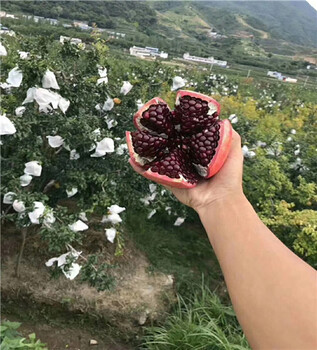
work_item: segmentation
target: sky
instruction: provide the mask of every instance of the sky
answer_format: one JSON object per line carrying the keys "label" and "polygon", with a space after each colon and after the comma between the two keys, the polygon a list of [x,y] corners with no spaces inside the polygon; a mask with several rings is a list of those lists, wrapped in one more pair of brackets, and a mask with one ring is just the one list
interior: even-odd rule
{"label": "sky", "polygon": [[307,0],[308,3],[316,10],[317,10],[317,0]]}

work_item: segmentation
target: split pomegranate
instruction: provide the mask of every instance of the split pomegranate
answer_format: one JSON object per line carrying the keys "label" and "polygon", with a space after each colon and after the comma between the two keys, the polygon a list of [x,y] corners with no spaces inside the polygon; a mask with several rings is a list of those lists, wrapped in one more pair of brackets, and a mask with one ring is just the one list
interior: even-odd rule
{"label": "split pomegranate", "polygon": [[178,188],[194,188],[201,178],[209,178],[219,172],[227,157],[230,149],[232,134],[232,129],[230,120],[219,120],[220,108],[219,103],[208,96],[190,91],[178,91],[174,111],[171,111],[166,102],[157,96],[145,104],[134,116],[134,123],[138,131],[134,132],[126,132],[127,143],[130,155],[130,162],[134,165],[140,167],[143,176],[156,182]]}

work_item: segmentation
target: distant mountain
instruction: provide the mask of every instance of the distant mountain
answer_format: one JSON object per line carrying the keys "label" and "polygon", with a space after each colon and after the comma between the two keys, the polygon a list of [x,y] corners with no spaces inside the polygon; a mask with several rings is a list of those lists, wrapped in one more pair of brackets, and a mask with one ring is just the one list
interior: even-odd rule
{"label": "distant mountain", "polygon": [[[243,37],[247,33],[263,39],[281,39],[291,43],[317,47],[317,11],[305,1],[77,1],[51,1],[45,0],[29,1],[1,0],[2,10],[29,13],[48,17],[84,20],[91,23],[95,22],[99,27],[114,28],[119,27],[125,23],[130,24],[133,30],[136,28],[140,31],[157,30],[164,35],[164,26],[169,38],[171,33],[184,30],[185,35],[194,36],[195,26],[190,16],[196,19],[198,33],[203,26],[207,31],[209,27],[226,35],[239,35]],[[181,23],[179,15],[185,15],[187,20]],[[191,33],[188,33],[187,23],[189,23]],[[178,24],[173,23],[174,18]]]}
{"label": "distant mountain", "polygon": [[[208,10],[212,15],[212,10],[216,8],[222,8],[232,13],[249,16],[252,26],[256,28],[256,22],[257,22],[261,30],[265,26],[266,29],[273,38],[277,38],[294,43],[302,45],[310,45],[317,46],[317,12],[307,1],[217,1],[213,2],[206,1],[194,3],[206,17],[207,15],[211,21],[213,16],[209,16]],[[254,22],[254,19],[259,20]]]}
{"label": "distant mountain", "polygon": [[41,16],[52,18],[56,18],[75,19],[90,22],[90,23],[95,22],[99,27],[115,28],[119,18],[131,23],[139,23],[141,28],[154,24],[156,20],[156,14],[154,10],[149,7],[146,3],[127,1],[80,1],[76,0],[66,1],[55,1],[45,0],[29,1],[1,0],[1,6],[2,10],[6,11],[26,13]]}
{"label": "distant mountain", "polygon": [[284,63],[276,61],[288,60],[288,67],[294,58],[309,61],[315,60],[317,56],[317,12],[305,1],[151,1],[81,1],[77,0],[69,1],[53,1],[45,0],[29,1],[1,0],[1,9],[16,14],[22,13],[67,20],[78,20],[85,21],[89,24],[96,23],[98,27],[112,29],[126,34],[125,39],[115,40],[108,44],[127,49],[130,45],[155,46],[170,53],[170,57],[178,57],[185,52],[189,52],[194,55],[207,57],[212,55],[216,58],[238,63],[267,67],[277,67]]}

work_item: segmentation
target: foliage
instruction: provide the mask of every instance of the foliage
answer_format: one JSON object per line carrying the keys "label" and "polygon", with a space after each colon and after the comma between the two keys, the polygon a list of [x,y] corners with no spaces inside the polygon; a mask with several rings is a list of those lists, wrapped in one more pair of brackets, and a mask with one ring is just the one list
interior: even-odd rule
{"label": "foliage", "polygon": [[89,282],[90,285],[94,287],[99,291],[102,291],[112,289],[115,285],[115,281],[114,277],[110,275],[107,271],[108,270],[115,267],[105,263],[101,264],[97,267],[98,263],[98,256],[94,255],[90,255],[86,263],[83,267],[81,273],[81,280]]}
{"label": "foliage", "polygon": [[[205,15],[212,15],[213,11],[222,9],[235,14],[247,15],[249,16],[247,21],[259,29],[265,30],[264,25],[268,28],[271,35],[277,38],[302,44],[316,46],[316,38],[313,33],[316,31],[316,25],[314,19],[315,14],[314,11],[309,4],[302,2],[275,2],[268,4],[261,2],[246,2],[228,1],[224,2],[214,1],[206,2],[198,2],[199,6],[201,6]],[[251,16],[253,18],[251,23],[250,20]]]}
{"label": "foliage", "polygon": [[0,332],[0,346],[2,350],[14,350],[18,349],[25,350],[29,349],[40,350],[47,350],[45,344],[41,343],[39,339],[36,339],[36,335],[34,333],[30,334],[27,338],[22,337],[17,330],[22,324],[18,322],[12,322],[5,320],[1,321]]}
{"label": "foliage", "polygon": [[156,20],[155,12],[145,4],[137,2],[136,3],[124,2],[113,2],[105,1],[101,2],[81,1],[72,2],[64,1],[41,1],[40,7],[37,1],[30,1],[26,2],[22,1],[3,1],[2,6],[3,10],[21,12],[51,18],[61,18],[88,21],[90,25],[92,21],[100,27],[115,28],[117,23],[112,19],[120,17],[131,23],[138,21],[141,27],[152,25]]}
{"label": "foliage", "polygon": [[149,328],[145,338],[144,347],[149,350],[182,349],[204,350],[215,349],[221,349],[230,350],[235,349],[239,350],[250,349],[247,342],[237,321],[232,307],[224,305],[216,294],[211,292],[207,287],[203,285],[200,292],[196,293],[191,299],[185,300],[179,296],[176,310],[169,316],[164,324],[160,326]]}

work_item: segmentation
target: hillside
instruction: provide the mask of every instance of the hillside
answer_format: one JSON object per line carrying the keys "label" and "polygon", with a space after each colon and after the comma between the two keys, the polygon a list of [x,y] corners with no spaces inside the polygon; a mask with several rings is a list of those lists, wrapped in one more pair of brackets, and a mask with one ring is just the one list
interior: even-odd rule
{"label": "hillside", "polygon": [[[128,23],[141,32],[146,32],[150,29],[159,30],[160,24],[171,29],[188,32],[188,24],[196,24],[198,33],[201,29],[207,30],[211,28],[227,35],[236,35],[242,31],[264,39],[271,37],[302,45],[317,46],[317,38],[316,34],[317,28],[317,12],[305,1],[262,2],[256,1],[217,1],[165,2],[149,1],[145,2],[81,1],[45,1],[2,1],[2,9],[14,12],[23,12],[48,17],[84,20],[91,23],[95,22],[99,27],[114,28],[120,27],[123,22]],[[181,21],[177,21],[179,16],[189,17]],[[242,15],[244,19],[244,23],[239,20]],[[194,26],[190,25],[191,29],[195,31]],[[263,37],[263,32],[267,33]],[[195,36],[193,32],[190,36]]]}
{"label": "hillside", "polygon": [[213,12],[216,9],[224,9],[229,12],[243,15],[247,17],[247,22],[255,28],[269,32],[273,38],[282,39],[289,42],[304,45],[308,45],[317,46],[317,12],[305,1],[279,1],[275,2],[245,1],[223,1],[211,2],[208,1],[204,2],[198,2],[194,5],[201,10],[205,17],[208,17],[211,22],[213,19]]}
{"label": "hillside", "polygon": [[[179,1],[175,2],[169,1],[122,1],[118,2],[100,1],[2,1],[2,10],[17,14],[24,13],[59,19],[64,21],[79,20],[86,21],[90,26],[94,23],[101,28],[113,29],[127,34],[124,39],[113,41],[108,45],[127,50],[131,45],[144,46],[154,46],[168,52],[171,58],[182,56],[184,52],[189,52],[194,55],[207,57],[212,56],[235,63],[291,72],[295,69],[304,69],[307,64],[302,61],[316,62],[317,56],[317,25],[315,20],[317,12],[306,2],[251,2]],[[48,33],[42,28],[31,28],[28,22],[28,31],[39,34]],[[13,22],[5,24],[18,31],[24,30]],[[211,38],[211,32],[218,33],[217,38]],[[82,35],[90,35],[83,31]],[[294,63],[294,58],[299,61]]]}

